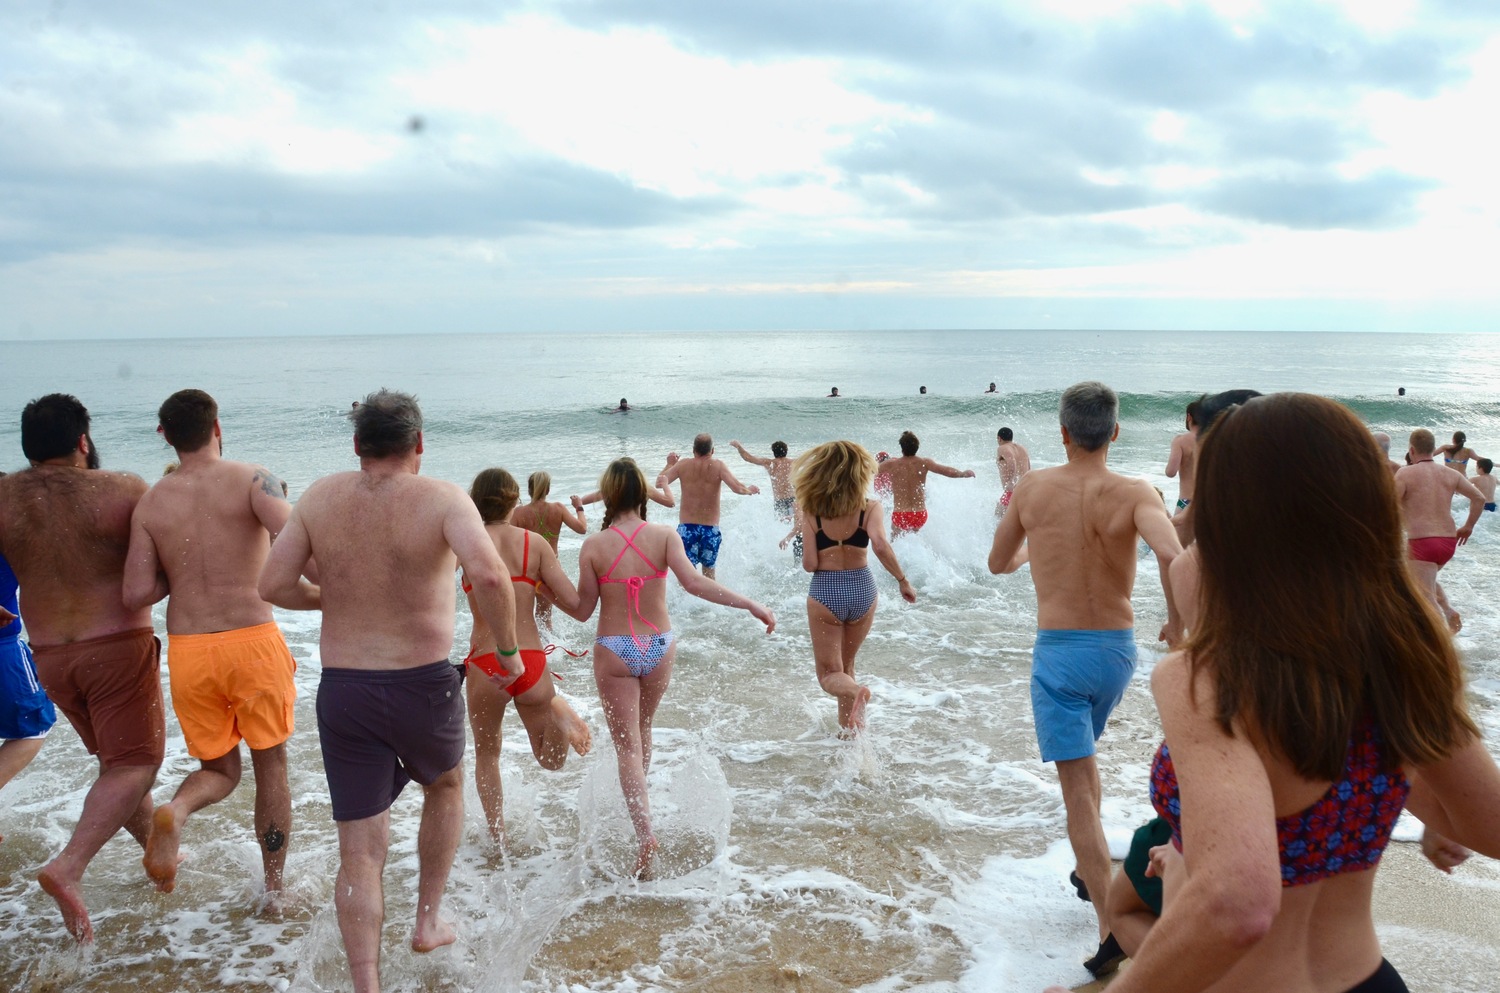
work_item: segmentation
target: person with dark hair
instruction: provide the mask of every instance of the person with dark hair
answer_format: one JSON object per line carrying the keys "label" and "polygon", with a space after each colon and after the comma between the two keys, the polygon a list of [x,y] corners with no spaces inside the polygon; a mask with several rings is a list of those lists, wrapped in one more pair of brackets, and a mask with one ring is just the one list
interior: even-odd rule
{"label": "person with dark hair", "polygon": [[[1194,417],[1194,446],[1203,438],[1218,417],[1230,408],[1262,395],[1254,389],[1234,389],[1212,395],[1204,394],[1195,402],[1197,407]],[[1185,507],[1179,508],[1172,518],[1179,540],[1184,548],[1190,547],[1194,541],[1193,514],[1190,503]]]}
{"label": "person with dark hair", "polygon": [[1174,512],[1181,513],[1191,504],[1194,488],[1194,469],[1197,435],[1197,416],[1201,401],[1195,400],[1187,405],[1184,424],[1185,431],[1173,438],[1165,471],[1167,478],[1176,478],[1180,475],[1179,491]]}
{"label": "person with dark hair", "polygon": [[782,440],[771,443],[772,457],[768,458],[753,455],[738,441],[731,441],[731,446],[735,448],[743,460],[766,469],[773,484],[774,511],[781,522],[791,523],[795,520],[796,504],[791,482],[792,460],[788,456],[788,444]]}
{"label": "person with dark hair", "polygon": [[1476,461],[1477,473],[1472,482],[1475,487],[1479,489],[1485,500],[1483,510],[1492,513],[1496,511],[1496,488],[1497,482],[1492,473],[1493,467],[1493,461],[1488,458],[1478,458]]}
{"label": "person with dark hair", "polygon": [[580,755],[589,753],[592,739],[588,728],[548,679],[547,656],[555,646],[544,646],[531,602],[540,598],[543,590],[566,610],[578,608],[578,594],[548,543],[530,541],[532,532],[512,523],[520,490],[513,476],[503,468],[488,468],[476,475],[469,493],[509,574],[516,600],[516,630],[524,672],[520,678],[508,680],[494,651],[495,640],[474,600],[470,583],[462,583],[474,619],[465,666],[479,670],[466,679],[468,710],[475,746],[475,782],[491,838],[503,849],[507,847],[500,766],[502,722],[508,701],[512,701],[526,731],[535,759],[542,768],[555,771],[564,766],[570,747]]}
{"label": "person with dark hair", "polygon": [[185,778],[172,800],[154,811],[143,864],[161,892],[174,891],[182,829],[192,813],[225,799],[238,786],[242,773],[240,741],[249,747],[255,783],[254,830],[263,866],[263,896],[271,906],[279,902],[292,822],[292,801],[288,780],[286,743],[293,730],[296,663],[267,603],[257,594],[257,582],[271,546],[292,512],[279,479],[264,467],[222,458],[222,432],[215,399],[200,389],[176,391],[161,404],[158,416],[161,433],[178,455],[178,469],[159,480],[134,509],[122,594],[127,607],[147,607],[170,594],[166,615],[171,700],[189,751],[201,766]]}
{"label": "person with dark hair", "polygon": [[746,610],[773,632],[777,621],[769,609],[696,572],[677,530],[645,522],[649,489],[644,476],[632,458],[614,460],[601,475],[599,491],[605,505],[602,530],[586,539],[580,553],[579,606],[571,615],[584,622],[600,607],[594,662],[595,681],[616,752],[619,779],[638,842],[634,876],[649,879],[658,843],[652,824],[645,780],[651,761],[653,716],[668,686],[676,650],[676,636],[667,613],[666,577],[670,571],[688,593],[708,601]]}
{"label": "person with dark hair", "polygon": [[831,392],[827,394],[827,398],[836,398],[841,397],[838,386],[831,387]]}
{"label": "person with dark hair", "polygon": [[[1484,508],[1485,496],[1464,474],[1450,471],[1435,463],[1435,444],[1432,431],[1417,428],[1409,435],[1408,463],[1395,473],[1395,486],[1408,537],[1408,548],[1411,569],[1436,608],[1444,614],[1451,629],[1456,633],[1461,627],[1461,614],[1439,599],[1437,578],[1440,570],[1454,555],[1458,546],[1466,543]],[[1452,515],[1452,501],[1460,494],[1469,500],[1469,513],[1463,527],[1455,527]]]}
{"label": "person with dark hair", "polygon": [[877,466],[874,485],[879,492],[882,478],[887,481],[893,496],[893,508],[891,518],[892,538],[919,531],[927,522],[928,516],[925,499],[927,476],[929,472],[952,478],[974,478],[974,470],[960,470],[917,455],[920,441],[912,431],[904,431],[898,440],[902,453],[901,457],[880,462]]}
{"label": "person with dark hair", "polygon": [[[551,475],[543,470],[528,475],[527,486],[530,502],[515,508],[510,523],[540,535],[553,551],[555,558],[558,548],[561,529],[565,525],[576,534],[587,533],[587,522],[581,506],[574,510],[562,503],[548,500],[551,484]],[[535,604],[534,613],[536,621],[551,628],[551,603],[545,596],[533,597]]]}
{"label": "person with dark hair", "polygon": [[618,406],[611,411],[611,413],[620,413],[629,412],[631,408],[630,407],[627,399],[622,397],[619,402]]}
{"label": "person with dark hair", "polygon": [[1472,448],[1467,446],[1466,433],[1459,431],[1453,434],[1451,443],[1440,446],[1435,449],[1435,455],[1442,456],[1444,465],[1466,476],[1469,461],[1480,458]]}
{"label": "person with dark hair", "polygon": [[701,566],[705,577],[715,578],[717,560],[722,540],[719,524],[721,516],[721,485],[740,495],[757,495],[760,491],[758,486],[741,484],[730,471],[725,463],[715,457],[712,439],[708,433],[701,433],[694,438],[692,459],[682,460],[669,456],[668,463],[656,480],[656,488],[670,490],[671,482],[680,480],[682,489],[678,531],[684,542],[689,559],[696,566]]}
{"label": "person with dark hair", "polygon": [[[455,941],[456,934],[440,913],[443,893],[462,831],[464,712],[460,670],[447,661],[455,631],[455,557],[473,591],[473,602],[493,636],[496,656],[510,681],[525,672],[517,644],[513,586],[472,499],[455,484],[419,475],[424,447],[421,411],[412,395],[382,390],[367,397],[352,415],[359,469],[320,478],[303,493],[262,569],[258,590],[263,599],[289,610],[323,610],[320,644],[322,670],[316,699],[319,735],[340,847],[334,902],[355,991],[379,990],[380,935],[384,914],[382,878],[389,845],[391,805],[411,779],[423,785],[416,920],[410,947],[420,954]],[[316,548],[319,588],[301,580]]]}
{"label": "person with dark hair", "polygon": [[1014,433],[1010,427],[1001,427],[997,433],[997,446],[996,461],[1002,487],[1002,494],[997,503],[995,513],[997,517],[1002,516],[1010,505],[1015,487],[1019,481],[1031,468],[1029,454],[1025,448],[1014,440]]}
{"label": "person with dark hair", "polygon": [[984,392],[987,394],[992,394],[997,393],[997,384],[994,382],[990,382],[988,389]]}
{"label": "person with dark hair", "polygon": [[1163,881],[1163,911],[1110,993],[1165,989],[1294,993],[1398,993],[1408,988],[1383,956],[1372,916],[1375,871],[1404,805],[1427,825],[1424,850],[1442,866],[1462,861],[1463,846],[1500,858],[1500,774],[1465,707],[1463,673],[1451,639],[1403,559],[1401,519],[1393,482],[1367,429],[1351,412],[1330,400],[1305,394],[1279,394],[1249,401],[1223,417],[1199,449],[1196,498],[1198,578],[1191,588],[1172,570],[1179,598],[1194,604],[1191,640],[1156,664],[1151,681],[1165,736],[1152,765],[1151,800],[1170,829],[1171,841],[1151,850],[1152,873]]}
{"label": "person with dark hair", "polygon": [[19,603],[42,689],[74,727],[87,750],[99,758],[99,776],[89,790],[71,840],[39,873],[40,886],[56,901],[68,932],[81,943],[93,942],[93,928],[80,886],[85,869],[104,844],[123,826],[144,847],[152,818],[151,787],[164,756],[165,728],[159,669],[160,645],[155,637],[149,608],[126,606],[121,595],[132,513],[147,487],[138,476],[99,469],[87,409],[73,396],[54,393],[31,402],[22,414],[22,446],[32,467],[0,478],[0,555],[8,561],[25,592]]}
{"label": "person with dark hair", "polygon": [[1139,539],[1144,539],[1155,554],[1166,599],[1167,619],[1159,637],[1172,645],[1181,634],[1181,621],[1168,584],[1168,569],[1181,550],[1161,499],[1147,481],[1118,475],[1107,468],[1108,447],[1119,435],[1117,396],[1101,382],[1084,382],[1068,388],[1062,395],[1059,417],[1067,461],[1061,466],[1030,471],[1017,485],[1010,508],[997,527],[987,565],[993,574],[1012,573],[1029,560],[1038,603],[1031,687],[1033,714],[1043,763],[1056,763],[1066,814],[1068,836],[1077,861],[1073,884],[1095,905],[1102,948],[1108,934],[1105,900],[1111,864],[1100,816],[1101,787],[1095,755],[1096,744],[1135,670],[1137,655],[1132,601]]}

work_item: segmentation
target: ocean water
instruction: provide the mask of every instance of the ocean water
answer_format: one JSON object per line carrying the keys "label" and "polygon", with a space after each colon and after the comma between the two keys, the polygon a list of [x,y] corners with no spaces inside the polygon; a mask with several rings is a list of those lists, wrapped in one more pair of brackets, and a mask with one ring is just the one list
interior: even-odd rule
{"label": "ocean water", "polygon": [[[1032,737],[1027,680],[1035,601],[1028,573],[992,578],[985,568],[999,486],[993,463],[995,429],[1009,424],[1039,467],[1062,460],[1055,413],[1060,390],[1079,379],[1103,379],[1122,394],[1121,435],[1110,464],[1176,494],[1162,467],[1187,402],[1202,392],[1245,386],[1334,396],[1398,442],[1414,427],[1467,431],[1471,446],[1488,455],[1500,433],[1500,402],[1480,371],[1500,368],[1500,336],[1126,333],[806,332],[773,334],[599,334],[39,343],[0,343],[0,415],[47,391],[75,392],[90,408],[104,465],[155,478],[173,455],[154,432],[156,405],[177,388],[203,387],[219,399],[227,455],[269,465],[298,493],[321,474],[357,467],[345,416],[352,401],[383,385],[417,393],[427,418],[423,472],[465,485],[484,466],[553,473],[555,498],[592,489],[608,460],[630,454],[650,473],[706,430],[740,479],[767,487],[761,497],[726,496],[720,580],[774,608],[781,623],[769,637],[746,615],[671,592],[679,665],[658,716],[650,790],[663,848],[658,881],[628,879],[634,849],[587,660],[556,662],[562,689],[595,730],[596,752],[554,774],[537,768],[516,719],[507,720],[503,766],[512,854],[489,850],[471,786],[466,831],[445,903],[460,941],[428,957],[407,951],[415,891],[418,790],[396,802],[386,883],[385,988],[416,991],[1030,990],[1088,979],[1080,961],[1094,949],[1090,911],[1071,894],[1060,792]],[[317,614],[279,614],[301,669],[291,760],[296,814],[287,873],[295,907],[281,920],[256,915],[258,857],[250,836],[251,774],[232,798],[189,821],[177,892],[159,895],[141,872],[139,847],[123,834],[108,844],[84,879],[98,946],[80,954],[33,876],[70,835],[94,767],[64,721],[31,767],[0,794],[0,988],[31,991],[330,990],[348,988],[331,896],[337,853],[316,738]],[[805,619],[806,574],[781,550],[764,471],[737,459],[731,438],[762,454],[779,438],[796,452],[836,436],[890,451],[907,428],[921,436],[922,453],[979,475],[931,482],[929,527],[896,545],[921,599],[906,606],[881,572],[879,612],[857,669],[874,691],[868,733],[852,743],[835,738],[834,705],[815,682]],[[1386,951],[1416,989],[1473,990],[1500,972],[1500,869],[1477,861],[1450,879],[1416,865],[1411,844],[1396,844],[1383,867],[1376,909]],[[1105,826],[1118,855],[1149,810],[1146,773],[1160,733],[1147,686],[1164,610],[1152,563],[1145,559],[1135,593],[1141,668],[1100,747]],[[1442,578],[1466,625],[1458,641],[1471,677],[1473,708],[1491,741],[1500,740],[1500,619],[1493,592],[1500,577],[1500,524],[1489,514]],[[194,766],[173,721],[155,796],[164,801]],[[16,420],[0,436],[0,468],[23,466]],[[558,640],[583,649],[593,629],[561,618]],[[579,537],[564,533],[562,562],[575,571]],[[469,619],[461,614],[454,658],[461,657]],[[630,414],[606,412],[625,395]]]}

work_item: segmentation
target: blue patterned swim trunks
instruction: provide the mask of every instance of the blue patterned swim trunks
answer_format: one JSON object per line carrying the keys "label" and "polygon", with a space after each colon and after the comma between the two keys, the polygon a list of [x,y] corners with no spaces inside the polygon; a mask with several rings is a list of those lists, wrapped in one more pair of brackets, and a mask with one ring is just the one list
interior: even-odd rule
{"label": "blue patterned swim trunks", "polygon": [[722,540],[720,528],[714,525],[692,524],[679,524],[677,530],[683,541],[688,558],[692,564],[708,568],[714,568]]}

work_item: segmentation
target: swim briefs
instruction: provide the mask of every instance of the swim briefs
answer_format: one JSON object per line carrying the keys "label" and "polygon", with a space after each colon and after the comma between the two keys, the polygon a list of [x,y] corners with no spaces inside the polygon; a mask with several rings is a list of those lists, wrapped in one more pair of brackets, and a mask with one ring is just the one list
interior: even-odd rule
{"label": "swim briefs", "polygon": [[189,754],[202,761],[222,757],[244,740],[252,750],[270,749],[288,740],[294,728],[295,662],[282,634],[274,621],[230,631],[198,634],[169,634],[167,656],[172,703],[183,732]]}
{"label": "swim briefs", "polygon": [[892,531],[897,534],[904,533],[913,533],[919,531],[927,522],[929,513],[925,510],[918,511],[893,511],[891,518]]}
{"label": "swim briefs", "polygon": [[53,646],[32,646],[38,678],[46,693],[72,724],[89,753],[97,755],[104,767],[160,765],[164,756],[165,737],[164,706],[160,682],[160,643],[150,628],[140,628],[88,640]]}
{"label": "swim briefs", "polygon": [[791,522],[795,516],[795,499],[791,497],[779,498],[774,500],[774,510],[779,519],[786,522]]}
{"label": "swim briefs", "polygon": [[464,705],[459,669],[444,660],[413,668],[393,670],[323,668],[316,703],[320,740],[335,822],[373,817],[388,809],[410,780],[427,786],[461,762],[465,744]]}
{"label": "swim briefs", "polygon": [[1150,864],[1150,849],[1169,843],[1172,838],[1171,824],[1164,818],[1156,817],[1135,831],[1127,854],[1123,863],[1123,870],[1141,900],[1157,916],[1161,916],[1163,895],[1161,879],[1155,876],[1147,876],[1146,871]]}
{"label": "swim briefs", "polygon": [[693,565],[714,569],[722,540],[722,535],[719,527],[712,525],[682,523],[678,525],[677,530],[683,541],[688,558]]}
{"label": "swim briefs", "polygon": [[1490,512],[1496,512],[1497,506],[1496,502],[1487,502],[1484,506],[1484,510]]}
{"label": "swim briefs", "polygon": [[1441,567],[1453,558],[1457,547],[1457,538],[1452,536],[1446,537],[1427,537],[1408,540],[1410,556],[1413,560],[1425,562]]}
{"label": "swim briefs", "polygon": [[[547,672],[547,655],[545,650],[521,648],[520,655],[524,668],[523,674],[502,688],[512,698],[518,697],[536,685]],[[471,665],[489,675],[503,678],[506,674],[494,651],[476,655],[471,651],[464,661],[466,665]]]}
{"label": "swim briefs", "polygon": [[1380,965],[1372,975],[1349,990],[1345,993],[1409,993],[1409,989],[1397,971],[1386,959],[1382,958]]}
{"label": "swim briefs", "polygon": [[34,739],[45,737],[56,720],[55,710],[39,682],[30,650],[26,643],[14,635],[0,636],[0,740]]}
{"label": "swim briefs", "polygon": [[1034,647],[1031,689],[1034,721],[1043,762],[1058,762],[1090,756],[1109,716],[1120,700],[1135,670],[1137,653],[1133,629],[1105,630],[1071,630],[1039,629]]}

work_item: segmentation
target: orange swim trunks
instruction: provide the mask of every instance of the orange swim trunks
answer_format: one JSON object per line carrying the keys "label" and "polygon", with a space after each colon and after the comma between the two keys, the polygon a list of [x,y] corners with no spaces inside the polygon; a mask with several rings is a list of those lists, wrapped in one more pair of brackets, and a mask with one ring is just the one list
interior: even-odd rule
{"label": "orange swim trunks", "polygon": [[268,749],[284,742],[293,732],[296,664],[277,625],[270,622],[246,628],[209,634],[169,635],[167,656],[172,704],[184,734],[189,754],[203,761],[223,757],[243,739],[254,750]]}

